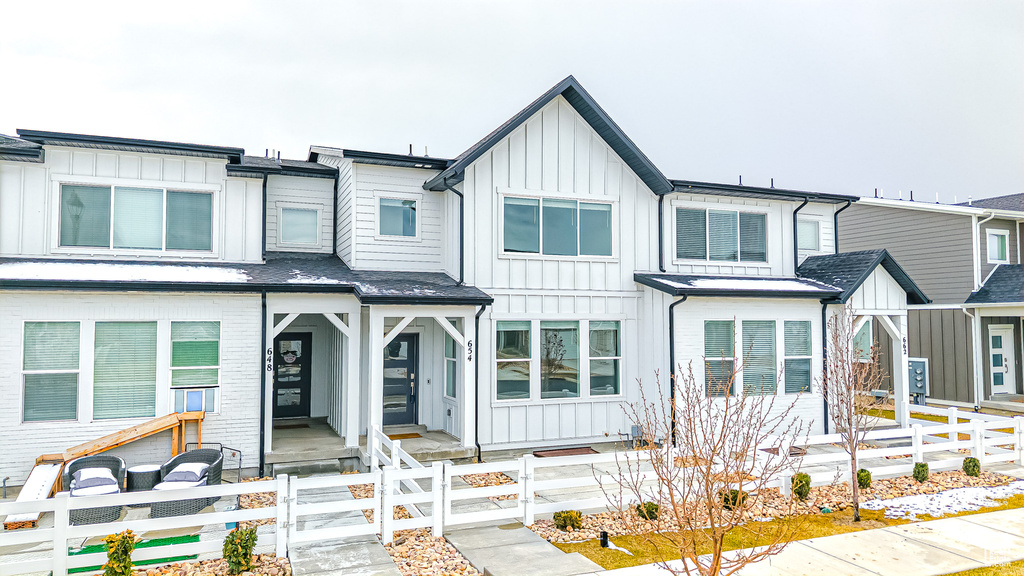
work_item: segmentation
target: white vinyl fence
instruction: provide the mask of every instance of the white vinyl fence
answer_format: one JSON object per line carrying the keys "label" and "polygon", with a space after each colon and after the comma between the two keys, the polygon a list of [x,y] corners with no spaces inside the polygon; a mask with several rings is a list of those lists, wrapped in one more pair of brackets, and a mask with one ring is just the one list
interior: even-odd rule
{"label": "white vinyl fence", "polygon": [[[425,467],[407,455],[398,442],[376,433],[370,439],[369,455],[375,466],[368,473],[297,478],[283,475],[271,480],[166,491],[152,491],[70,498],[66,492],[48,500],[0,503],[0,516],[28,513],[52,513],[53,527],[0,532],[0,550],[52,547],[53,553],[42,558],[13,553],[0,557],[0,576],[49,571],[61,576],[70,568],[102,565],[105,554],[68,555],[69,542],[131,529],[138,534],[158,530],[207,526],[267,518],[274,519],[274,524],[261,530],[258,546],[274,546],[278,556],[287,556],[292,545],[376,534],[386,543],[391,541],[395,531],[428,527],[436,537],[447,527],[473,523],[521,520],[526,526],[534,523],[536,516],[566,509],[597,510],[629,503],[629,494],[616,489],[619,464],[643,462],[651,453],[642,449],[625,457],[622,452],[542,458],[526,455],[515,460],[461,465],[437,462]],[[927,460],[932,471],[960,468],[966,450],[984,465],[1008,461],[1024,466],[1024,419],[914,406],[911,412],[947,416],[947,423],[923,422],[907,428],[869,432],[866,441],[901,440],[909,445],[859,450],[860,466],[879,476],[909,474],[915,463]],[[69,524],[69,510],[215,497],[225,497],[276,491],[276,506],[78,526]],[[814,486],[834,482],[837,471],[850,471],[848,454],[830,445],[841,440],[838,434],[796,438],[775,438],[772,446],[782,449],[791,445],[809,449],[826,447],[826,451],[797,458],[798,469],[809,472]],[[220,552],[222,541],[214,540],[136,549],[132,559],[141,560]],[[477,488],[455,479],[467,475],[501,472],[508,476],[511,483]],[[796,467],[775,479],[776,486],[787,492]],[[350,489],[355,485],[372,486],[371,496],[354,498]],[[884,457],[910,455],[912,462],[898,461],[886,465]],[[490,498],[511,495],[515,499],[484,506]],[[412,518],[396,518],[397,508],[404,507]],[[634,470],[633,478],[647,479],[651,473]],[[322,522],[346,514],[346,523]],[[363,510],[373,511],[369,518],[360,517]],[[601,489],[611,488],[607,497]]]}

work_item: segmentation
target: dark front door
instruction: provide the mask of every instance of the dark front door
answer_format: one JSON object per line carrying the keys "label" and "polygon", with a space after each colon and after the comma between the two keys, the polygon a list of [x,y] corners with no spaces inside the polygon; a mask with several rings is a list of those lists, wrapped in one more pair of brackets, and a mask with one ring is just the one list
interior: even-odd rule
{"label": "dark front door", "polygon": [[274,340],[274,363],[275,369],[273,418],[292,417],[308,417],[310,413],[312,333],[282,333]]}
{"label": "dark front door", "polygon": [[418,336],[414,334],[403,334],[398,336],[387,345],[384,352],[383,425],[404,424],[412,424],[416,422],[417,389],[418,382],[416,376],[418,361]]}

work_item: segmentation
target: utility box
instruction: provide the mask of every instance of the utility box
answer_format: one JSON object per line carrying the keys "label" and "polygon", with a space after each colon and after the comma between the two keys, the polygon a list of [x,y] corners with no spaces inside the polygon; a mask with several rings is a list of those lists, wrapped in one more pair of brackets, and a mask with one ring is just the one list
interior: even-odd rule
{"label": "utility box", "polygon": [[926,397],[929,391],[928,362],[928,358],[908,358],[908,392],[915,404],[923,405]]}

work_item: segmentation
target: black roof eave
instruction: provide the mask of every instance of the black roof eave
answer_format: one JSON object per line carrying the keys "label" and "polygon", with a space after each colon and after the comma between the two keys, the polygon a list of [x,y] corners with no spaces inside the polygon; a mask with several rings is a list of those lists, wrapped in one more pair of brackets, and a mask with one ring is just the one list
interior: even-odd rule
{"label": "black roof eave", "polygon": [[753,298],[800,298],[825,300],[838,297],[841,292],[837,290],[832,291],[822,290],[745,290],[723,289],[689,288],[674,287],[644,275],[636,274],[634,280],[639,283],[673,296],[697,296],[720,297]]}
{"label": "black roof eave", "polygon": [[840,194],[812,192],[787,189],[771,188],[681,180],[670,180],[673,186],[672,192],[700,193],[701,189],[714,193],[726,192],[730,195],[764,198],[787,198],[795,200],[801,200],[805,198],[815,201],[832,203],[853,202],[859,201],[860,197]]}
{"label": "black roof eave", "polygon": [[154,152],[169,151],[188,152],[222,158],[234,163],[240,163],[245,150],[241,148],[216,146],[175,142],[90,135],[43,131],[18,129],[17,133],[20,138],[41,144],[46,144],[52,142],[73,143],[114,146],[127,146],[153,150]]}
{"label": "black roof eave", "polygon": [[249,175],[274,175],[308,177],[331,179],[335,177],[339,172],[336,168],[326,166],[322,169],[310,167],[297,167],[293,166],[283,167],[275,167],[257,166],[241,164],[229,164],[227,167],[227,172],[229,176],[252,177]]}
{"label": "black roof eave", "polygon": [[662,173],[584,89],[576,79],[570,75],[554,86],[496,130],[474,145],[444,170],[423,184],[424,189],[439,191],[450,185],[461,182],[466,168],[540,110],[558,95],[562,95],[570,104],[598,133],[655,194],[664,194],[672,191],[672,186]]}
{"label": "black roof eave", "polygon": [[385,153],[346,149],[342,151],[342,156],[355,162],[360,163],[364,161],[371,161],[365,163],[386,163],[399,164],[406,167],[433,170],[442,170],[446,168],[451,164],[452,160],[441,158]]}

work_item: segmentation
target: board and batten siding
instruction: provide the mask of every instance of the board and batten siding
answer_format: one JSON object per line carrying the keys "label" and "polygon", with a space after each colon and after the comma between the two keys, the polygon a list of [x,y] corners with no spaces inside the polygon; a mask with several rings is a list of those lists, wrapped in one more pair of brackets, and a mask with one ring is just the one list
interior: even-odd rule
{"label": "board and batten siding", "polygon": [[962,304],[974,288],[972,220],[969,216],[919,210],[855,204],[839,215],[840,251],[845,252],[878,249],[886,249],[928,297],[936,304]]}
{"label": "board and batten siding", "polygon": [[[349,265],[359,269],[438,272],[444,268],[443,245],[444,231],[447,226],[457,226],[457,212],[455,223],[446,223],[445,199],[450,193],[423,190],[423,183],[436,172],[418,169],[365,164],[353,164],[354,195],[352,220],[354,228],[352,253]],[[417,238],[409,238],[379,235],[379,202],[381,197],[416,200]]]}
{"label": "board and batten siding", "polygon": [[[261,258],[262,221],[261,190],[250,185],[246,179],[229,179],[226,174],[226,160],[46,146],[45,163],[0,162],[0,256],[56,256],[113,259],[123,256],[115,250],[97,249],[91,253],[77,248],[72,255],[58,247],[60,182],[89,185],[157,187],[172,189],[209,191],[214,193],[213,220],[213,253],[163,255],[158,251],[144,255],[146,259],[257,261]],[[126,256],[135,260],[139,256]]]}
{"label": "board and batten siding", "polygon": [[910,309],[908,313],[908,334],[909,356],[929,359],[929,397],[944,400],[970,403],[974,401],[973,323],[962,309]]}
{"label": "board and batten siding", "polygon": [[993,219],[980,225],[979,239],[980,249],[980,276],[983,283],[995,268],[998,264],[992,264],[988,262],[988,230],[998,230],[1008,232],[1007,244],[1008,258],[1010,264],[1017,264],[1020,262],[1019,257],[1019,242],[1017,236],[1017,227],[1015,222],[1011,220]]}
{"label": "board and batten siding", "polygon": [[[14,359],[14,369],[0,373],[0,424],[5,433],[20,440],[16,443],[9,443],[0,454],[0,477],[10,476],[16,485],[24,481],[38,456],[60,452],[77,445],[149,420],[145,418],[114,419],[92,421],[82,408],[86,392],[91,389],[92,351],[82,348],[80,356],[79,399],[79,421],[22,422],[23,382],[21,370],[23,322],[30,321],[155,321],[165,326],[172,321],[217,321],[221,322],[219,413],[207,415],[203,423],[203,440],[239,449],[244,456],[243,467],[258,466],[260,379],[260,297],[256,295],[149,293],[0,291],[0,349],[5,357]],[[166,433],[138,441],[111,451],[131,464],[162,463],[170,457],[170,434]],[[170,405],[168,351],[158,350],[157,387],[157,417],[174,408]],[[194,427],[190,427],[188,441],[194,441]],[[91,340],[84,333],[80,346]],[[170,346],[162,337],[157,346]]]}
{"label": "board and batten siding", "polygon": [[[266,232],[267,249],[277,251],[329,253],[333,251],[333,234],[334,186],[333,179],[274,175],[269,175],[267,183]],[[279,234],[279,218],[284,208],[316,210],[319,217],[319,239],[316,246],[289,244],[282,241]]]}

